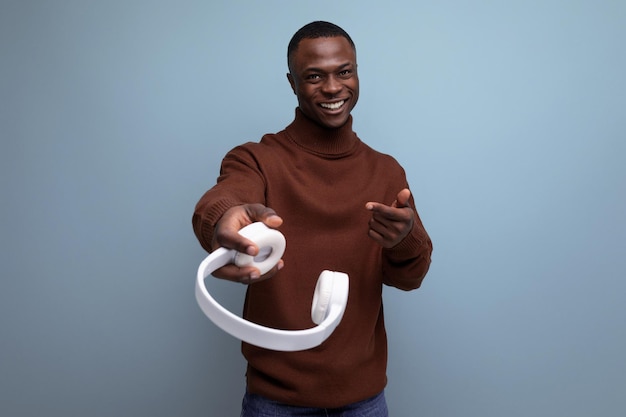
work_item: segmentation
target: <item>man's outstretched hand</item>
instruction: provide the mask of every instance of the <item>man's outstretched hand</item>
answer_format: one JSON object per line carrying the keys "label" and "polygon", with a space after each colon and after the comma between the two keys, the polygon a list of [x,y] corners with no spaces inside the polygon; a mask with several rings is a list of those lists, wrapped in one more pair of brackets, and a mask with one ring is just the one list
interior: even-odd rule
{"label": "man's outstretched hand", "polygon": [[[277,228],[284,222],[272,209],[260,204],[246,204],[229,208],[222,216],[216,225],[212,243],[213,250],[222,247],[235,250],[253,256],[258,255],[259,249],[255,243],[239,234],[239,230],[248,225],[255,222],[261,222],[271,228]],[[213,272],[214,277],[247,284],[261,281],[272,277],[284,264],[282,258],[273,269],[262,276],[257,268],[252,266],[239,267],[234,264],[228,264]]]}

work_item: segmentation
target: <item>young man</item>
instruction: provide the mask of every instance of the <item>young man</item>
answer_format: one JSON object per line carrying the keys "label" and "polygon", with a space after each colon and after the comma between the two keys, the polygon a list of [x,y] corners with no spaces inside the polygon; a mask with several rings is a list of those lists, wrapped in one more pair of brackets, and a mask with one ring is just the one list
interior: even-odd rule
{"label": "young man", "polygon": [[429,268],[432,243],[420,220],[402,167],[391,157],[375,151],[360,140],[352,129],[352,110],[358,101],[359,87],[355,46],[349,35],[339,27],[327,22],[312,22],[296,32],[288,46],[288,80],[298,100],[294,121],[282,131],[264,136],[259,143],[249,143],[236,147],[225,156],[217,183],[199,200],[193,218],[194,231],[203,247],[210,251],[222,246],[255,255],[259,248],[236,232],[245,226],[258,220],[283,232],[287,241],[287,248],[283,258],[273,270],[261,277],[257,268],[226,265],[213,274],[221,278],[248,284],[243,317],[265,326],[293,330],[313,327],[310,315],[311,298],[320,272],[326,269],[347,273],[351,282],[348,304],[342,321],[332,335],[319,347],[301,352],[277,352],[242,343],[242,351],[248,362],[247,389],[244,399],[242,416],[289,415],[355,415],[387,416],[387,409],[383,393],[386,382],[387,346],[382,303],[382,284],[406,290],[418,289]]}

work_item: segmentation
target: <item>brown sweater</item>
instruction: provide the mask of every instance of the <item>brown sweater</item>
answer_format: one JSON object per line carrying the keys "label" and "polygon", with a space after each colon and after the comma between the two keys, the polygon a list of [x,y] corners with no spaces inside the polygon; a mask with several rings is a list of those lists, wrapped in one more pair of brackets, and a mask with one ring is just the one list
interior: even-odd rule
{"label": "brown sweater", "polygon": [[333,408],[362,400],[381,392],[386,384],[387,344],[381,295],[383,283],[405,290],[418,289],[429,267],[432,244],[417,215],[412,232],[394,248],[385,250],[367,236],[370,213],[364,208],[367,200],[391,204],[400,190],[408,187],[404,171],[392,157],[379,153],[362,142],[352,130],[352,118],[340,129],[327,129],[315,124],[297,109],[295,121],[280,133],[264,135],[260,143],[247,143],[232,150],[224,158],[217,184],[205,194],[197,204],[193,219],[194,231],[203,247],[209,251],[215,223],[229,207],[247,203],[261,203],[275,210],[285,220],[279,230],[286,236],[285,266],[274,278],[248,286],[243,315],[247,319],[266,326],[291,330],[314,327],[310,314],[314,288],[320,272],[325,269],[348,273],[350,280],[350,290],[346,312],[335,332],[320,347],[300,352],[275,352],[243,343],[242,350],[248,362],[247,385],[250,392],[292,405]]}

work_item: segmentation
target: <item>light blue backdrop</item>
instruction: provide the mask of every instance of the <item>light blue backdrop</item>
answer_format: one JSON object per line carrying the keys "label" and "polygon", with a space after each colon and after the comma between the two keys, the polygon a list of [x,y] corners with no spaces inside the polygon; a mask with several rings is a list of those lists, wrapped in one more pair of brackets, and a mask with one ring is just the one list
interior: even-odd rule
{"label": "light blue backdrop", "polygon": [[[355,129],[369,145],[395,156],[406,168],[418,208],[436,246],[431,271],[419,292],[385,291],[390,348],[388,399],[392,416],[470,417],[617,416],[626,415],[626,221],[626,1],[557,0],[356,2],[238,1],[0,1],[1,244],[0,319],[0,416],[236,416],[244,386],[244,367],[238,342],[215,328],[198,309],[193,294],[196,266],[205,255],[192,234],[190,219],[196,199],[215,182],[221,157],[233,146],[283,128],[291,120],[296,102],[285,77],[287,41],[296,29],[314,19],[332,20],[345,28],[357,42],[362,95],[355,112]],[[239,309],[244,287],[216,281],[214,289],[226,306]]]}

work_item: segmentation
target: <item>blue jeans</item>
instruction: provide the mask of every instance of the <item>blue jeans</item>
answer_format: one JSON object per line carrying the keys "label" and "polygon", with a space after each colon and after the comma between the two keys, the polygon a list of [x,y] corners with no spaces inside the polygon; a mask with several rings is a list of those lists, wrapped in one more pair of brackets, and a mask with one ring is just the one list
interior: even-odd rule
{"label": "blue jeans", "polygon": [[345,406],[332,409],[301,407],[287,405],[276,402],[256,394],[246,393],[243,399],[241,417],[295,417],[299,416],[320,417],[388,417],[388,412],[385,398],[384,391],[379,394],[371,398]]}

